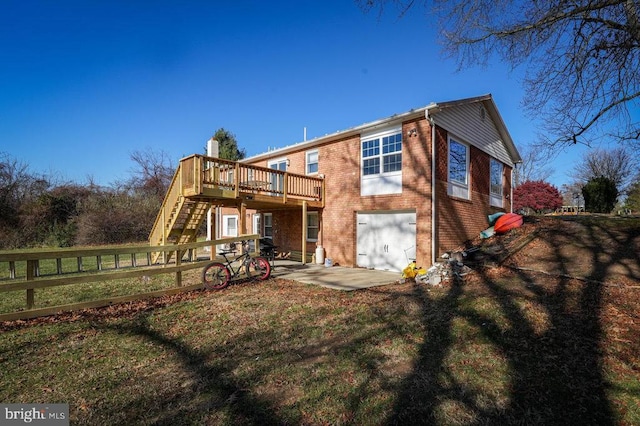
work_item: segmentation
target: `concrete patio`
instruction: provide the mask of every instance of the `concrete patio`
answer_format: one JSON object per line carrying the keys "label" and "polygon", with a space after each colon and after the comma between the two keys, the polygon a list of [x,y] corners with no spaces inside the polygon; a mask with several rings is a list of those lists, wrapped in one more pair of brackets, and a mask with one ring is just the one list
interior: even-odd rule
{"label": "concrete patio", "polygon": [[272,270],[272,277],[276,278],[287,279],[307,284],[312,284],[337,290],[350,291],[378,286],[388,285],[396,283],[401,277],[401,272],[395,272],[372,270],[361,268],[353,268],[337,266],[327,267],[323,265],[311,263],[303,264],[299,262],[284,260],[275,260],[275,266]]}

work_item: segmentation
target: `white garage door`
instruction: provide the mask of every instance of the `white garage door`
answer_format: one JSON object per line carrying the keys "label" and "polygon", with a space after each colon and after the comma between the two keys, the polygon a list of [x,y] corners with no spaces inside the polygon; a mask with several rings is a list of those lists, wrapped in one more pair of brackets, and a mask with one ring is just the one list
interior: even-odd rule
{"label": "white garage door", "polygon": [[410,261],[415,259],[416,254],[416,211],[386,211],[384,212],[369,212],[357,214],[357,265],[361,267],[370,268],[381,270],[402,271]]}

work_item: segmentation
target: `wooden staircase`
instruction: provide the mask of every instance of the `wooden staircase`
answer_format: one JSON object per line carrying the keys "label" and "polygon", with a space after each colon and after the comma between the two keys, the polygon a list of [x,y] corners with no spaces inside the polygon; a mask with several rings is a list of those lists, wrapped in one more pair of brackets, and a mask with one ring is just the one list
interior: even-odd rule
{"label": "wooden staircase", "polygon": [[[184,244],[196,241],[199,229],[206,217],[208,211],[212,204],[209,200],[197,198],[187,198],[181,194],[180,175],[180,167],[178,167],[166,195],[162,206],[150,234],[149,239],[151,245]],[[152,262],[156,264],[162,255],[162,252],[156,252],[152,254]],[[165,258],[164,263],[170,262],[170,258]],[[171,257],[171,253],[167,256]]]}
{"label": "wooden staircase", "polygon": [[[239,212],[245,209],[264,210],[285,208],[305,210],[307,208],[319,209],[324,207],[325,187],[323,178],[303,175],[211,157],[193,155],[181,159],[172,180],[149,237],[150,246],[160,246],[195,242],[200,228],[207,215],[207,211],[213,206],[228,207],[237,207]],[[161,250],[152,254],[152,262],[157,263],[165,253]],[[167,251],[162,263],[169,263],[172,251]],[[184,255],[184,251],[177,254],[179,260]],[[247,216],[242,212],[241,218]]]}

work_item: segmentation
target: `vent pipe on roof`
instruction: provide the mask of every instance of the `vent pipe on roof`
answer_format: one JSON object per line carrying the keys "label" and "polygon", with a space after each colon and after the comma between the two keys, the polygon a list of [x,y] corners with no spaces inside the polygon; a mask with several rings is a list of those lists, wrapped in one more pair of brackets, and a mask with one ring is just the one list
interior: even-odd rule
{"label": "vent pipe on roof", "polygon": [[307,130],[306,125],[303,129],[303,141],[306,142],[307,138]]}

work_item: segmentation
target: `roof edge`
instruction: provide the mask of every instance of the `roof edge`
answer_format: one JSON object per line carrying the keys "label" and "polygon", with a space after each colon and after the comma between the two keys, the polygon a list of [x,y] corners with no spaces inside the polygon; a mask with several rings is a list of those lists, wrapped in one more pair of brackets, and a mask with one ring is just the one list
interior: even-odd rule
{"label": "roof edge", "polygon": [[359,125],[354,127],[317,137],[307,141],[303,141],[245,158],[240,162],[248,162],[257,161],[266,158],[272,157],[279,154],[284,154],[306,148],[310,148],[318,145],[362,133],[366,131],[380,127],[384,127],[395,123],[399,121],[404,121],[416,117],[422,117],[427,109],[432,105],[409,110],[406,112],[392,115],[392,116]]}
{"label": "roof edge", "polygon": [[514,164],[522,163],[522,159],[498,110],[492,95],[490,93],[479,96],[437,103],[432,103],[426,106],[410,110],[406,112],[370,122],[365,123],[354,127],[317,137],[307,141],[303,141],[245,158],[240,162],[251,162],[269,158],[279,155],[283,155],[287,153],[310,148],[339,139],[352,136],[370,130],[415,118],[422,116],[427,118],[438,113],[442,110],[472,103],[483,103],[496,124],[499,132],[513,160]]}
{"label": "roof edge", "polygon": [[496,124],[497,125],[497,129],[512,159],[514,164],[522,163],[522,159],[496,105],[492,95],[490,93],[485,95],[433,104],[426,112],[428,119],[430,115],[435,115],[445,109],[475,103],[482,103]]}

